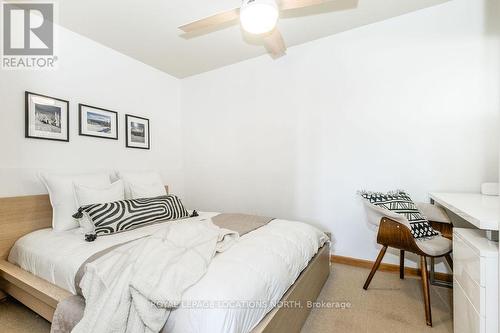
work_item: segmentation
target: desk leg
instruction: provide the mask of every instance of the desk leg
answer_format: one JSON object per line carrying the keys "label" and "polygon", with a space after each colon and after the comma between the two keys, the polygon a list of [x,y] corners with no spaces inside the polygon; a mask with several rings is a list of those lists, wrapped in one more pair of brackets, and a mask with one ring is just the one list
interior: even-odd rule
{"label": "desk leg", "polygon": [[430,284],[433,285],[442,287],[453,288],[453,283],[445,281],[435,279],[435,259],[432,257],[430,257],[430,267],[429,276]]}
{"label": "desk leg", "polygon": [[490,230],[486,230],[486,238],[491,241],[498,242],[499,242],[499,231]]}

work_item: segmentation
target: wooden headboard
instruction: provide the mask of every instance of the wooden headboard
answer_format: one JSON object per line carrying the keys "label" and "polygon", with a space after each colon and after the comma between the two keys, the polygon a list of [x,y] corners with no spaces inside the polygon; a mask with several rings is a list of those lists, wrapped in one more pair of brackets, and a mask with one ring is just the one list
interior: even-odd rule
{"label": "wooden headboard", "polygon": [[5,259],[8,255],[11,248],[17,239],[35,230],[52,227],[52,209],[48,195],[35,195],[33,196],[24,196],[18,197],[0,198],[0,259]]}
{"label": "wooden headboard", "polygon": [[[52,227],[52,207],[50,203],[49,196],[45,195],[40,195],[13,197],[0,198],[0,259],[6,259],[11,248],[17,239],[35,230]],[[168,193],[168,186],[165,186],[166,192]]]}

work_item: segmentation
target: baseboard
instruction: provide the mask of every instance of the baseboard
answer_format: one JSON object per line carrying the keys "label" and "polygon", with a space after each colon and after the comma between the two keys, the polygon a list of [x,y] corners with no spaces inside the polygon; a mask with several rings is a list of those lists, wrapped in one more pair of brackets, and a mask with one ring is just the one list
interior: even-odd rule
{"label": "baseboard", "polygon": [[[374,263],[373,261],[366,260],[348,257],[335,255],[331,255],[330,260],[334,263],[344,264],[347,265],[371,269]],[[398,273],[399,275],[399,265],[383,263],[382,262],[378,270],[382,271]],[[454,281],[452,275],[447,273],[435,272],[435,279],[440,280],[450,282]],[[421,276],[420,269],[405,267],[405,275],[412,276]]]}

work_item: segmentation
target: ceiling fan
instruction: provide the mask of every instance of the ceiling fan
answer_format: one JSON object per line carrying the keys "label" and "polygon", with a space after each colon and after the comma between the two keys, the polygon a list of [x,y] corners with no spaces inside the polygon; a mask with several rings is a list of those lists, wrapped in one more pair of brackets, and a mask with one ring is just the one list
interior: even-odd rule
{"label": "ceiling fan", "polygon": [[187,33],[191,33],[219,26],[230,23],[234,23],[239,19],[241,26],[245,32],[254,35],[262,36],[266,48],[273,58],[277,58],[286,54],[286,46],[282,36],[276,26],[281,12],[285,11],[313,6],[328,2],[328,0],[242,0],[242,4],[240,8],[236,8],[226,11],[180,26],[179,29]]}

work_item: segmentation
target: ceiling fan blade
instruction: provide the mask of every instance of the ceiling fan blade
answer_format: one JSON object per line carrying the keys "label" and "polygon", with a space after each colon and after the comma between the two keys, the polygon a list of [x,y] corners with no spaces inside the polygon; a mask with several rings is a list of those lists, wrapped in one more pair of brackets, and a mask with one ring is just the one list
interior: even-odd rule
{"label": "ceiling fan blade", "polygon": [[285,55],[286,53],[286,49],[287,49],[283,38],[279,30],[276,28],[270,35],[265,37],[264,40],[264,44],[266,48],[270,54],[275,59]]}
{"label": "ceiling fan blade", "polygon": [[226,23],[238,19],[240,10],[241,9],[237,8],[223,12],[218,13],[214,15],[177,27],[183,31],[187,33],[212,27]]}
{"label": "ceiling fan blade", "polygon": [[281,0],[280,3],[280,9],[283,10],[295,9],[312,6],[318,5],[329,1],[325,0]]}

